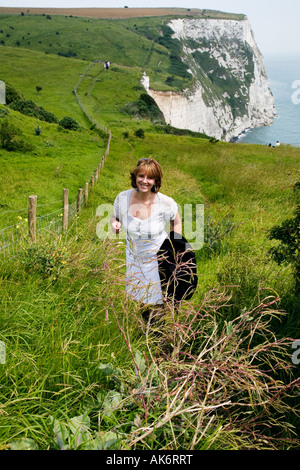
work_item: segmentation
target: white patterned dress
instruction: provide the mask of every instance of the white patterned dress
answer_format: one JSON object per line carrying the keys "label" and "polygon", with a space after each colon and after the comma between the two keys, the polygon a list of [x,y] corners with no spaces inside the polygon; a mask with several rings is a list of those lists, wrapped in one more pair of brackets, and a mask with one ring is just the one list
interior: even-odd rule
{"label": "white patterned dress", "polygon": [[129,202],[131,194],[134,189],[130,189],[120,193],[116,198],[114,202],[114,216],[122,223],[122,227],[125,231],[127,235],[126,240],[126,292],[131,298],[144,304],[163,304],[163,299],[158,268],[157,252],[168,235],[165,229],[166,224],[175,219],[178,209],[177,205],[173,199],[160,193],[156,194],[155,204],[153,204],[150,217],[144,220],[134,217],[129,210]]}

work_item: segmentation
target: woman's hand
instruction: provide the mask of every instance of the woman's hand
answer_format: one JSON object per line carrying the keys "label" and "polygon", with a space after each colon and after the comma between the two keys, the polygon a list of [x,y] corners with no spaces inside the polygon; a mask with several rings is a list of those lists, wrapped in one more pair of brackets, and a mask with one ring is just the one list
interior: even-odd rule
{"label": "woman's hand", "polygon": [[122,224],[121,223],[119,220],[114,217],[112,217],[111,220],[111,227],[113,232],[117,234],[119,234],[121,229]]}

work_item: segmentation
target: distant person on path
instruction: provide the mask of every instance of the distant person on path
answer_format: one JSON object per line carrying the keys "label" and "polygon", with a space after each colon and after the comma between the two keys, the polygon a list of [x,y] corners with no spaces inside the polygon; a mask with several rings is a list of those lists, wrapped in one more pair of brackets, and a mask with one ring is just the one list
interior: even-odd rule
{"label": "distant person on path", "polygon": [[280,143],[277,139],[277,143],[276,141],[275,147],[279,147],[280,145]]}
{"label": "distant person on path", "polygon": [[109,70],[110,66],[110,62],[109,61],[105,61],[104,66],[105,70]]}
{"label": "distant person on path", "polygon": [[155,317],[159,320],[163,315],[163,309],[165,300],[159,267],[158,253],[161,247],[169,238],[164,226],[169,222],[171,233],[179,234],[178,238],[185,240],[182,236],[182,225],[176,202],[171,198],[159,192],[162,181],[162,172],[160,164],[154,158],[142,158],[130,173],[131,183],[132,188],[119,193],[114,202],[114,211],[111,222],[113,232],[119,234],[122,227],[126,232],[126,292],[128,296],[141,304],[144,321]]}

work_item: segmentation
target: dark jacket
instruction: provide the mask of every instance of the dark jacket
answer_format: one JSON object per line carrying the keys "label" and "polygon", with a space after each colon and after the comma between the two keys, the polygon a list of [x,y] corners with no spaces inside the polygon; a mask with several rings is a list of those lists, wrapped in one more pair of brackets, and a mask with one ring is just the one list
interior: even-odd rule
{"label": "dark jacket", "polygon": [[197,273],[197,268],[195,254],[191,246],[183,236],[175,232],[170,232],[169,236],[163,243],[158,253],[159,272],[163,293],[169,300],[180,301],[184,299],[187,300],[191,298],[196,289],[198,280]]}

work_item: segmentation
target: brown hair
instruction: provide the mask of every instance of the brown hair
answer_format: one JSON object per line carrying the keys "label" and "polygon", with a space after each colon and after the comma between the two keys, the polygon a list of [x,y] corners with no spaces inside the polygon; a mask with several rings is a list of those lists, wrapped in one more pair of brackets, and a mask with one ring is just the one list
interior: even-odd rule
{"label": "brown hair", "polygon": [[150,157],[151,158],[144,158],[140,159],[136,166],[130,173],[131,180],[131,184],[133,188],[137,188],[136,181],[137,174],[142,171],[146,173],[149,177],[155,179],[155,189],[153,192],[157,193],[161,187],[162,179],[162,172],[160,164],[154,159]]}

